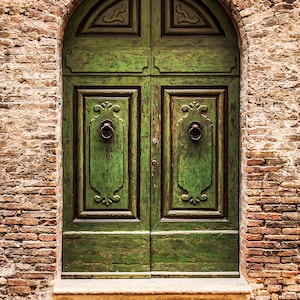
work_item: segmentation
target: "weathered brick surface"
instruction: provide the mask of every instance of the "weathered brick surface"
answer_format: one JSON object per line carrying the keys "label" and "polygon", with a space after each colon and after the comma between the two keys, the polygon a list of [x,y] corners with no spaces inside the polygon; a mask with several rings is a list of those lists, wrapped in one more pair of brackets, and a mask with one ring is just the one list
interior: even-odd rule
{"label": "weathered brick surface", "polygon": [[2,1],[0,3],[0,141],[1,148],[0,161],[0,266],[0,299],[39,299],[46,298],[49,289],[53,282],[57,261],[57,214],[60,198],[59,184],[60,142],[60,103],[61,99],[60,76],[60,46],[65,5],[56,1]]}
{"label": "weathered brick surface", "polygon": [[242,269],[253,289],[252,298],[257,300],[272,299],[300,299],[298,278],[299,274],[299,237],[299,105],[300,94],[299,73],[300,58],[299,45],[299,2],[295,1],[237,1],[236,7],[242,20],[242,25],[245,31],[244,42],[247,46],[245,53],[247,59],[242,67],[244,71],[242,78],[241,103],[242,109],[242,182],[241,190],[242,212],[242,225],[241,241]]}
{"label": "weathered brick surface", "polygon": [[[61,44],[65,25],[71,12],[79,0],[0,0],[0,170],[0,299],[40,299],[49,298],[54,279],[59,273],[60,250],[59,243],[61,220],[60,209],[61,203]],[[300,213],[300,153],[299,110],[300,96],[300,4],[298,0],[220,0],[232,18],[239,33],[241,49],[241,172],[241,269],[253,289],[252,299],[260,300],[269,299],[275,300],[300,299],[299,251],[300,245],[299,233]]]}

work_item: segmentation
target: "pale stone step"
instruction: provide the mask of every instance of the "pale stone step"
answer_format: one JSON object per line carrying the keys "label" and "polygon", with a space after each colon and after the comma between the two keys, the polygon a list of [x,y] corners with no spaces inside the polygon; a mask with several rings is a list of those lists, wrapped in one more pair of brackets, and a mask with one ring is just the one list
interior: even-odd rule
{"label": "pale stone step", "polygon": [[250,290],[246,281],[240,278],[202,278],[198,279],[194,278],[166,278],[164,279],[91,279],[59,280],[55,285],[52,299],[55,300],[144,300],[219,300],[250,300]]}

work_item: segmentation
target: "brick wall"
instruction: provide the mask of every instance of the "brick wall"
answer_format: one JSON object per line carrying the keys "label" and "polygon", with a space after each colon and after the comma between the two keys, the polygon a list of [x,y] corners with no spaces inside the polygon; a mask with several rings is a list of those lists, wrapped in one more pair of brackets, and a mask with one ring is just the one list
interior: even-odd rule
{"label": "brick wall", "polygon": [[57,261],[57,211],[61,201],[59,177],[60,171],[60,104],[61,100],[60,65],[60,44],[62,33],[62,13],[65,7],[57,1],[0,1],[0,143],[1,147],[0,162],[0,265],[0,299],[36,299],[46,293],[51,285],[54,277]]}
{"label": "brick wall", "polygon": [[261,300],[294,299],[300,299],[300,275],[299,268],[300,258],[299,247],[300,202],[299,153],[300,139],[299,131],[300,75],[300,54],[299,50],[300,30],[299,14],[300,10],[300,3],[295,1],[241,1],[236,7],[242,20],[243,27],[245,31],[246,58],[243,62],[242,71],[242,89],[241,93],[242,117],[242,177],[241,190],[242,212],[241,255],[243,272],[251,286],[253,290],[253,299]]}
{"label": "brick wall", "polygon": [[[53,281],[60,271],[61,184],[61,43],[68,16],[79,0],[1,0],[0,9],[0,196],[0,299],[46,299],[50,297]],[[255,300],[300,299],[299,251],[300,245],[300,180],[299,176],[300,154],[299,120],[300,86],[300,0],[223,0],[224,6],[231,16],[240,35],[242,69],[241,88],[241,269],[251,286]]]}

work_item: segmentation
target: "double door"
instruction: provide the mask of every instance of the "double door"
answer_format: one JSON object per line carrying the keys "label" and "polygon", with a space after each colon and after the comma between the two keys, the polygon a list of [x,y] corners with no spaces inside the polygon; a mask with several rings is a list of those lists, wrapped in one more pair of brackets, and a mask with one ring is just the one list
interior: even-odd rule
{"label": "double door", "polygon": [[221,7],[212,1],[160,0],[105,1],[87,0],[75,11],[66,30],[63,59],[64,69],[63,143],[64,151],[63,256],[63,277],[100,277],[219,276],[238,276],[238,51],[235,34],[229,19]]}

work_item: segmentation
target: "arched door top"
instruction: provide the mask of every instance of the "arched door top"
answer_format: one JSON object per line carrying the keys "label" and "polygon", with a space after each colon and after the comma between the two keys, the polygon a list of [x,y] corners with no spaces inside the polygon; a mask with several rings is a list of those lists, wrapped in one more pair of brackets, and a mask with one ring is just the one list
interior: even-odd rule
{"label": "arched door top", "polygon": [[[169,67],[161,73],[174,72],[169,68],[180,59],[184,59],[191,64],[186,64],[186,73],[222,73],[239,74],[239,54],[236,35],[230,20],[221,6],[215,1],[204,0],[200,1],[192,0],[130,0],[108,1],[89,0],[83,2],[81,6],[76,10],[67,27],[64,42],[64,53],[66,65],[73,73],[88,72],[104,73],[109,72],[125,72],[121,69],[126,65],[127,70],[139,73],[141,68],[145,72],[148,67],[155,69],[155,60],[165,61],[167,54]],[[101,51],[104,57],[108,52],[112,54],[112,61],[116,63],[108,70],[101,68],[105,63],[101,61]],[[158,57],[149,62],[145,61],[150,52]],[[98,60],[92,57],[91,51],[97,52]],[[124,64],[120,64],[119,54],[123,57]],[[190,52],[185,59],[186,48]],[[202,68],[194,67],[201,64]],[[201,54],[198,52],[201,47]],[[66,67],[64,71],[68,73]]]}

